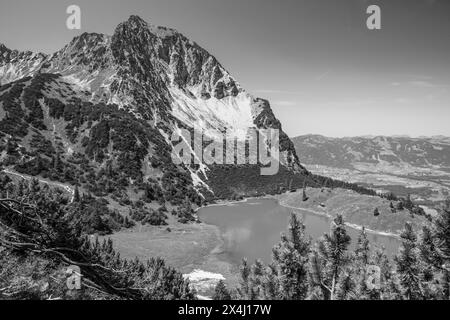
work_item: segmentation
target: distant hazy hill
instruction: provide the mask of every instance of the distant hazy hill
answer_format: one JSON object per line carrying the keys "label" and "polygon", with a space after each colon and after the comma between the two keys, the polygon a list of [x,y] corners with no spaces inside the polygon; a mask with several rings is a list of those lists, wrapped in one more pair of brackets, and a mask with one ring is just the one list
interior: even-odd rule
{"label": "distant hazy hill", "polygon": [[365,185],[378,190],[390,191],[400,195],[410,194],[418,201],[429,204],[445,200],[450,194],[450,138],[441,136],[412,138],[406,136],[378,137],[365,136],[361,137],[331,138],[318,135],[306,135],[291,139],[294,143],[299,159],[308,169],[314,173],[353,183]]}
{"label": "distant hazy hill", "polygon": [[292,139],[301,162],[308,165],[320,165],[339,168],[346,168],[350,169],[359,168],[363,165],[374,166],[378,166],[387,165],[406,168],[415,167],[441,169],[450,169],[450,138],[441,136],[431,137],[410,138],[405,136],[385,137],[365,137],[331,138],[318,135],[304,135]]}

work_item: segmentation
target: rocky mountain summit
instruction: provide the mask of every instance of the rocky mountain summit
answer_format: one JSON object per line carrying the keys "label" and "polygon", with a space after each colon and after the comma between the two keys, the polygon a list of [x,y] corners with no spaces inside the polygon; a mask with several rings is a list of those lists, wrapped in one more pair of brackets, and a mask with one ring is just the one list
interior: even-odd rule
{"label": "rocky mountain summit", "polygon": [[[192,185],[197,193],[226,196],[279,190],[293,179],[300,184],[308,173],[300,164],[293,145],[272,112],[269,102],[250,95],[211,54],[175,30],[151,25],[137,16],[131,16],[128,20],[118,25],[112,36],[94,33],[85,33],[75,38],[65,47],[51,55],[13,50],[0,44],[0,122],[0,138],[3,144],[2,161],[20,171],[36,174],[49,173],[45,166],[56,158],[72,170],[67,181],[84,184],[76,177],[83,172],[80,162],[84,167],[91,166],[91,175],[98,175],[100,170],[106,168],[117,175],[115,182],[123,186],[146,180],[167,178],[169,172],[183,172],[182,185]],[[278,175],[268,178],[260,177],[256,165],[234,166],[210,165],[175,166],[171,163],[170,154],[173,147],[169,139],[179,129],[201,128],[208,137],[215,138],[218,133],[226,132],[244,140],[249,129],[280,129],[280,161],[282,165]],[[86,188],[99,191],[92,176]],[[242,181],[242,169],[250,176],[246,181]],[[223,176],[228,177],[229,184],[223,186]],[[170,177],[171,183],[176,185],[179,178]]]}

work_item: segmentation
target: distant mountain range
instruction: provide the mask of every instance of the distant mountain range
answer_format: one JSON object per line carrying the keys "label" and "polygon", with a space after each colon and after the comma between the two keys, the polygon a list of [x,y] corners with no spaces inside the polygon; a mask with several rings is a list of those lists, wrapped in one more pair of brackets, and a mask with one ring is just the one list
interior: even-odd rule
{"label": "distant mountain range", "polygon": [[333,167],[355,169],[367,164],[374,167],[381,166],[386,164],[405,168],[410,167],[437,168],[442,169],[450,169],[450,138],[442,136],[414,138],[403,136],[395,136],[391,137],[379,136],[372,137],[368,136],[362,137],[331,138],[318,135],[304,135],[292,139],[301,162],[305,164],[323,165]]}
{"label": "distant mountain range", "polygon": [[449,196],[450,186],[450,138],[442,136],[411,138],[406,136],[395,136],[391,137],[375,136],[332,138],[319,135],[304,135],[292,139],[301,162],[314,173],[328,176],[348,182],[357,183],[380,189],[393,191],[404,195],[408,193],[414,194],[417,198],[432,201],[441,201]]}

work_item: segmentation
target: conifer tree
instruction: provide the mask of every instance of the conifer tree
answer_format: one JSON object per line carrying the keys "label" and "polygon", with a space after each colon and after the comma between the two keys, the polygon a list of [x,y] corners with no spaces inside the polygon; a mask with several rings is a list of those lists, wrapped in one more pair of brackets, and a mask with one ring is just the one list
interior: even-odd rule
{"label": "conifer tree", "polygon": [[375,208],[374,212],[374,216],[377,217],[380,215],[379,209],[377,208]]}
{"label": "conifer tree", "polygon": [[408,194],[404,204],[404,207],[409,210],[411,210],[412,209],[414,205],[411,199],[411,195],[409,194]]}
{"label": "conifer tree", "polygon": [[261,295],[263,300],[278,300],[280,299],[279,288],[279,280],[278,280],[276,267],[273,263],[266,268],[262,280],[262,295]]}
{"label": "conifer tree", "polygon": [[352,268],[346,266],[345,270],[340,278],[336,287],[336,292],[335,296],[337,300],[355,300],[353,299],[363,300],[368,299],[367,295],[363,295],[357,292],[358,289],[354,281],[355,275]]}
{"label": "conifer tree", "polygon": [[370,251],[370,246],[366,231],[364,227],[363,227],[358,237],[357,244],[355,252],[356,260],[365,267],[369,263]]}
{"label": "conifer tree", "polygon": [[231,300],[231,295],[226,286],[223,280],[220,280],[217,285],[216,285],[214,294],[212,298],[214,300]]}
{"label": "conifer tree", "polygon": [[58,152],[53,158],[53,169],[57,172],[59,172],[62,168],[62,162],[60,156],[60,155]]}
{"label": "conifer tree", "polygon": [[25,196],[24,195],[26,191],[25,180],[23,179],[21,179],[18,184],[17,191],[18,198],[19,197]]}
{"label": "conifer tree", "polygon": [[17,143],[12,139],[8,139],[6,146],[6,150],[7,154],[12,154],[16,153],[16,150],[18,147]]}
{"label": "conifer tree", "polygon": [[240,280],[239,287],[237,290],[238,295],[240,299],[245,300],[252,300],[253,296],[252,289],[250,286],[249,280],[250,276],[251,270],[250,266],[248,264],[247,259],[244,258],[242,261],[239,269],[240,273]]}
{"label": "conifer tree", "polygon": [[73,202],[78,203],[79,203],[81,199],[80,200],[80,195],[78,186],[76,184],[74,191],[74,193]]}
{"label": "conifer tree", "polygon": [[340,278],[343,274],[344,268],[349,261],[347,254],[348,246],[350,245],[351,239],[345,228],[345,224],[341,215],[338,215],[333,221],[330,234],[325,234],[324,236],[319,242],[315,251],[311,257],[310,270],[310,285],[316,288],[312,288],[313,295],[317,295],[317,288],[320,288],[323,298],[327,300],[335,300],[337,297],[336,293]]}
{"label": "conifer tree", "polygon": [[369,266],[375,266],[375,264],[372,260],[370,249],[370,243],[368,239],[366,231],[364,227],[359,234],[357,243],[355,251],[355,260],[352,265],[353,271],[353,276],[356,280],[355,289],[355,298],[359,300],[376,300],[380,299],[380,292],[379,288],[372,288],[367,285],[371,275],[368,274]]}
{"label": "conifer tree", "polygon": [[436,275],[437,275],[439,285],[442,299],[450,299],[450,203],[448,200],[445,207],[439,211],[438,215],[433,221],[431,228],[424,226],[422,232],[419,243],[419,248],[421,257],[425,265],[425,274],[429,280]]}
{"label": "conifer tree", "polygon": [[327,287],[324,282],[325,275],[323,271],[325,267],[325,259],[322,259],[319,252],[320,250],[320,246],[324,246],[322,242],[319,242],[311,253],[309,258],[308,281],[309,288],[308,295],[308,300],[323,300],[329,297],[329,291]]}
{"label": "conifer tree", "polygon": [[252,299],[259,299],[262,297],[263,293],[263,282],[265,271],[265,267],[262,261],[258,259],[255,262],[250,268],[250,274],[248,278],[249,287],[251,288]]}
{"label": "conifer tree", "polygon": [[390,260],[387,256],[384,248],[377,248],[372,255],[372,259],[375,265],[379,266],[381,271],[380,278],[381,286],[380,295],[380,299],[387,300],[399,300],[402,298],[398,282],[395,276],[392,265]]}
{"label": "conifer tree", "polygon": [[406,223],[405,228],[401,235],[402,243],[398,254],[395,258],[396,270],[399,277],[401,292],[404,299],[411,300],[418,300],[423,298],[423,292],[421,280],[421,273],[419,263],[417,244],[417,237],[410,223]]}
{"label": "conifer tree", "polygon": [[440,258],[441,266],[443,272],[441,281],[443,289],[443,294],[446,299],[450,299],[450,202],[447,200],[445,208],[441,210],[438,216],[434,221],[433,226],[433,235],[435,239],[436,245],[437,253]]}
{"label": "conifer tree", "polygon": [[393,202],[390,202],[390,208],[392,213],[396,213],[397,211],[397,210],[394,205]]}
{"label": "conifer tree", "polygon": [[308,291],[307,280],[307,274],[310,249],[310,239],[306,236],[305,227],[293,212],[290,218],[289,227],[287,235],[283,235],[280,243],[274,247],[272,256],[279,283],[279,290],[280,298],[286,300],[296,300],[305,299]]}
{"label": "conifer tree", "polygon": [[29,183],[29,194],[31,198],[37,198],[39,192],[41,188],[40,187],[39,180],[35,178],[33,178]]}
{"label": "conifer tree", "polygon": [[302,201],[305,202],[309,199],[306,194],[306,184],[304,184],[303,189]]}

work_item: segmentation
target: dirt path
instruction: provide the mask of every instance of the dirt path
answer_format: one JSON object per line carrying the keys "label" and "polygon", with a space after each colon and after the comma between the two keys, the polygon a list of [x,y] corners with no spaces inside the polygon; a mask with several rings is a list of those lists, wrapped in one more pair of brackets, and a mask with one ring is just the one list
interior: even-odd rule
{"label": "dirt path", "polygon": [[66,184],[59,183],[45,180],[36,178],[37,177],[25,175],[16,172],[10,169],[5,169],[1,171],[7,174],[16,176],[26,180],[38,179],[39,182],[42,183],[65,190],[67,192],[71,195],[71,201],[72,203],[74,197],[75,191],[72,187]]}

